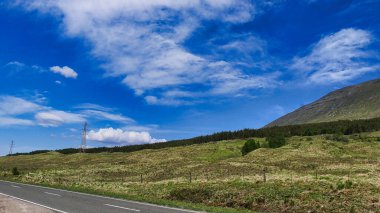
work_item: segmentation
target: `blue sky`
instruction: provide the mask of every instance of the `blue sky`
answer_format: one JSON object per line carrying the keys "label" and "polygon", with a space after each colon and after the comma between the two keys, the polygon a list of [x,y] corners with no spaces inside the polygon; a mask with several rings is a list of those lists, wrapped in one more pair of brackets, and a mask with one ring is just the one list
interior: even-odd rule
{"label": "blue sky", "polygon": [[236,0],[112,0],[108,1],[86,0],[42,0],[8,1],[0,2],[0,154],[6,154],[11,140],[16,140],[15,152],[80,146],[80,129],[86,120],[89,124],[88,146],[108,146],[158,142],[207,134],[219,131],[261,127],[271,121],[338,88],[380,77],[379,39],[380,35],[380,1],[308,0],[291,1],[281,0],[256,1]]}

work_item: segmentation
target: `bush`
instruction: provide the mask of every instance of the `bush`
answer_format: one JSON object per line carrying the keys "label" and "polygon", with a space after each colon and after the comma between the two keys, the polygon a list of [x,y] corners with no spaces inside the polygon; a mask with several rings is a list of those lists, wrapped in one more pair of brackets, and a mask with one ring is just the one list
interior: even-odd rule
{"label": "bush", "polygon": [[14,167],[12,170],[12,174],[15,176],[21,175],[20,174],[18,170],[17,167]]}
{"label": "bush", "polygon": [[252,151],[257,149],[260,148],[260,143],[255,141],[256,140],[250,139],[248,140],[247,140],[241,150],[241,152],[243,156],[247,154]]}
{"label": "bush", "polygon": [[268,146],[271,148],[278,148],[284,146],[286,144],[286,140],[284,136],[280,135],[273,135],[275,136],[270,136],[266,138],[267,142],[268,142]]}

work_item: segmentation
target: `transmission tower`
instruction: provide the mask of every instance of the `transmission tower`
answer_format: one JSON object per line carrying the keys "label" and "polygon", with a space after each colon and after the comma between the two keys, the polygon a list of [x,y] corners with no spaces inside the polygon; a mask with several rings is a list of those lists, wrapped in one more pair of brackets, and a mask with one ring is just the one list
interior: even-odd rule
{"label": "transmission tower", "polygon": [[80,150],[83,154],[84,153],[86,148],[87,134],[87,122],[85,122],[84,125],[82,132],[82,138]]}
{"label": "transmission tower", "polygon": [[12,140],[10,144],[9,155],[12,155],[13,153],[14,144],[15,144],[13,140]]}

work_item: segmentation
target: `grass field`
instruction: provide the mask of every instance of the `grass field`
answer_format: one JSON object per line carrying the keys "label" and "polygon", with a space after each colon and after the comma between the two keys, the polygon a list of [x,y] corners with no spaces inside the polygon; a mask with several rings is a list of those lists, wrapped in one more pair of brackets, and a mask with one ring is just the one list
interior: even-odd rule
{"label": "grass field", "polygon": [[[287,145],[276,149],[260,148],[243,157],[240,152],[245,140],[235,140],[155,150],[146,150],[129,153],[78,154],[66,155],[53,152],[37,155],[4,157],[0,158],[0,175],[2,179],[31,183],[132,199],[213,212],[334,212],[380,212],[380,132],[349,136],[349,142],[330,141],[325,136],[301,137],[292,137],[287,140]],[[21,174],[17,176],[12,175],[12,167],[17,167]],[[266,182],[263,181],[263,169],[266,169]],[[265,139],[256,139],[265,147]]]}

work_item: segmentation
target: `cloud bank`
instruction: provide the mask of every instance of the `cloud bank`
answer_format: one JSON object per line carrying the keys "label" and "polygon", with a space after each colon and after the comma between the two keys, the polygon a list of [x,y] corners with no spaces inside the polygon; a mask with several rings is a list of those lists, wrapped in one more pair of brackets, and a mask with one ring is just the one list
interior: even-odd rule
{"label": "cloud bank", "polygon": [[92,130],[88,132],[88,137],[87,135],[88,140],[96,141],[105,143],[109,143],[121,145],[140,144],[145,143],[149,143],[166,142],[166,140],[164,139],[156,139],[152,138],[150,134],[147,132],[127,131],[121,130],[123,129],[106,128],[102,128],[97,131]]}
{"label": "cloud bank", "polygon": [[[36,10],[54,15],[62,21],[66,35],[85,38],[92,44],[92,54],[106,62],[103,65],[107,77],[123,77],[122,83],[134,90],[135,94],[142,97],[150,104],[161,104],[172,105],[185,104],[201,98],[216,96],[231,96],[237,93],[241,95],[252,89],[266,88],[275,86],[278,75],[274,74],[264,75],[241,69],[233,63],[217,58],[213,55],[202,55],[193,53],[184,44],[202,24],[202,22],[211,20],[219,22],[226,26],[252,21],[259,7],[248,0],[180,0],[161,0],[157,1],[139,0],[88,1],[84,0],[36,0],[25,2],[20,0],[17,5],[21,5],[28,10]],[[251,39],[250,42],[257,43],[251,45],[260,50],[261,43],[260,39]],[[232,43],[224,48],[234,48],[241,47],[241,43]],[[181,91],[175,96],[167,96],[173,91]]]}

